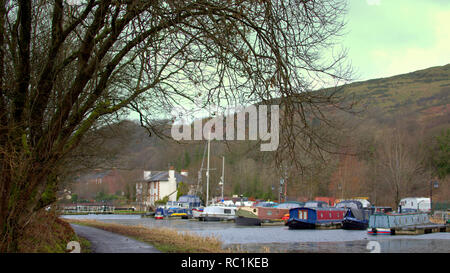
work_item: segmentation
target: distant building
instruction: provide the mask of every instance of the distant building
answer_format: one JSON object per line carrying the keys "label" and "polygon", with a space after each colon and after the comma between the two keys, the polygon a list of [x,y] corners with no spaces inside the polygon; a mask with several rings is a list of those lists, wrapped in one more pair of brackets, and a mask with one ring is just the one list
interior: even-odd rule
{"label": "distant building", "polygon": [[136,182],[136,201],[141,210],[147,210],[152,207],[155,207],[155,202],[164,198],[168,195],[168,201],[177,201],[177,192],[179,183],[181,182],[189,184],[188,178],[187,171],[183,171],[180,173],[176,172],[172,167],[167,171],[143,171],[143,176],[141,180]]}
{"label": "distant building", "polygon": [[123,194],[123,189],[125,181],[121,174],[116,169],[106,170],[98,169],[84,175],[81,175],[76,179],[74,187],[74,192],[80,195],[80,197],[91,199],[95,197],[98,192],[102,192],[106,194]]}

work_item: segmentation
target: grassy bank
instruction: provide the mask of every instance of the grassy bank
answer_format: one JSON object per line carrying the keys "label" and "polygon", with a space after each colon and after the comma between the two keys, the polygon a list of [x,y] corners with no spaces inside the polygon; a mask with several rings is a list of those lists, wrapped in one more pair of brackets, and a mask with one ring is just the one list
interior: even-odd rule
{"label": "grassy bank", "polygon": [[188,232],[180,232],[174,229],[166,228],[151,228],[140,226],[129,226],[111,223],[107,223],[91,220],[86,220],[64,219],[66,221],[75,224],[90,226],[130,237],[148,243],[152,245],[162,252],[177,253],[218,253],[229,252],[229,250],[224,250],[222,247],[222,242],[214,237],[204,237],[192,234]]}
{"label": "grassy bank", "polygon": [[24,231],[19,241],[19,253],[63,253],[67,252],[66,248],[69,241],[78,241],[80,244],[82,252],[90,252],[90,242],[83,238],[79,238],[68,223],[58,218],[57,214],[43,211],[34,215],[29,224]]}

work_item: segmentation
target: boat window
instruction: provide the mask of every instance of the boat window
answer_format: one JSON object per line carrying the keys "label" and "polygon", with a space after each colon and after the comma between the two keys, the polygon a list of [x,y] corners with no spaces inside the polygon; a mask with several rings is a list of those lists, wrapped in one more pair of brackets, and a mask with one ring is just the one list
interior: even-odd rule
{"label": "boat window", "polygon": [[227,214],[231,214],[231,209],[224,209],[224,213]]}

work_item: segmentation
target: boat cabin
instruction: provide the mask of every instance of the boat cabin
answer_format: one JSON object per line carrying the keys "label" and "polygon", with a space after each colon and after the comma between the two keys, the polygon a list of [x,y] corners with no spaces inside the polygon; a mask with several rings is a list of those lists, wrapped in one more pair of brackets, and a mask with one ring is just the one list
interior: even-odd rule
{"label": "boat cabin", "polygon": [[304,207],[311,208],[325,208],[329,207],[328,203],[323,201],[307,201],[304,205]]}
{"label": "boat cabin", "polygon": [[335,205],[336,208],[344,208],[363,209],[363,205],[362,204],[360,201],[352,200],[343,200]]}
{"label": "boat cabin", "polygon": [[315,208],[302,207],[290,209],[289,214],[289,220],[293,219],[298,220],[309,223],[314,224],[326,222],[341,222],[346,214],[347,210],[346,208]]}
{"label": "boat cabin", "polygon": [[203,209],[203,213],[205,214],[224,215],[234,215],[236,210],[236,207],[222,206],[208,206]]}

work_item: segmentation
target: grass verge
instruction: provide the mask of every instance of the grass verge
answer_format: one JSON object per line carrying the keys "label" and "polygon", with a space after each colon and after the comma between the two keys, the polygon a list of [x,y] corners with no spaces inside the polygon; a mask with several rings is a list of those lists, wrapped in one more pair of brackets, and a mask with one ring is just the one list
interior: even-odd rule
{"label": "grass verge", "polygon": [[19,253],[64,253],[69,252],[66,250],[67,244],[71,241],[79,241],[83,252],[90,252],[90,242],[76,235],[74,231],[68,223],[60,219],[56,213],[41,211],[33,216],[23,233],[19,241]]}
{"label": "grass verge", "polygon": [[162,252],[175,253],[221,253],[230,252],[231,250],[222,248],[222,242],[215,237],[204,237],[183,231],[183,232],[168,228],[150,228],[142,226],[130,226],[118,224],[101,222],[93,220],[67,219],[63,220],[70,223],[89,226],[101,229],[126,236],[148,243],[152,245]]}

